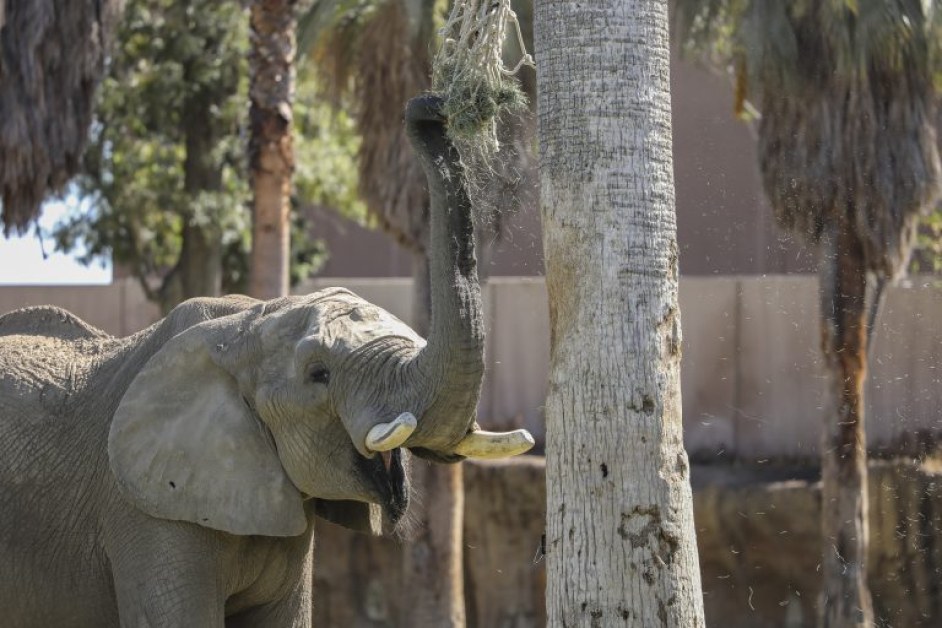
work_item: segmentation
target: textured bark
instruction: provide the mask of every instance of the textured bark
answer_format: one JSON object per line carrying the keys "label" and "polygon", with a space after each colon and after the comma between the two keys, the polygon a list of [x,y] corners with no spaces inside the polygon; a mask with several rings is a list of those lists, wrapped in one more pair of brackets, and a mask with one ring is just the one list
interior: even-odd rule
{"label": "textured bark", "polygon": [[465,627],[465,604],[463,592],[462,551],[462,524],[463,498],[461,465],[442,465],[415,458],[413,462],[411,479],[416,497],[421,506],[413,511],[416,518],[417,534],[404,549],[403,570],[407,603],[400,610],[399,626]]}
{"label": "textured bark", "polygon": [[269,299],[286,295],[289,287],[289,221],[291,180],[294,169],[294,158],[291,126],[294,89],[295,30],[296,25],[295,0],[256,0],[251,7],[252,50],[250,57],[250,120],[249,159],[253,191],[253,234],[249,282],[249,294],[260,299]]}
{"label": "textured bark", "polygon": [[[220,296],[222,291],[222,246],[220,230],[210,221],[196,222],[191,215],[186,215],[181,237],[181,251],[177,264],[164,279],[156,296],[162,311],[167,314],[177,305],[187,299],[200,296]],[[193,201],[203,192],[215,192],[220,190],[222,185],[221,173],[214,165],[212,153],[218,140],[213,131],[212,110],[217,101],[211,94],[196,94],[186,100],[183,113],[186,155],[184,163],[184,190]],[[141,283],[146,283],[149,277],[140,277]]]}
{"label": "textured bark", "polygon": [[680,316],[677,303],[678,271],[671,138],[667,1],[661,0],[600,0],[591,4],[546,0],[536,5],[535,25],[538,71],[541,198],[551,323],[551,369],[547,405],[547,620],[551,626],[674,626],[688,628],[704,625],[687,456],[682,443],[680,391]]}
{"label": "textured bark", "polygon": [[823,552],[822,567],[824,583],[821,596],[819,622],[821,626],[843,628],[873,625],[872,605],[866,579],[866,558],[869,539],[868,518],[866,440],[864,421],[864,393],[868,335],[867,278],[863,248],[856,234],[845,224],[831,230],[824,239],[820,275],[822,330],[822,348],[829,377],[831,405],[823,427],[822,458],[822,516]]}
{"label": "textured bark", "polygon": [[[399,625],[465,626],[464,587],[462,564],[463,478],[461,465],[430,465],[424,461],[415,459],[413,463],[411,481],[418,503],[411,511],[418,533],[403,550],[402,573],[408,602],[400,608]],[[422,336],[428,336],[432,311],[429,260],[425,253],[415,253],[413,268],[413,329]]]}
{"label": "textured bark", "polygon": [[[222,187],[222,173],[215,165],[212,154],[219,140],[214,132],[218,126],[213,124],[213,110],[225,95],[206,93],[193,95],[185,104],[184,120],[186,125],[186,157],[184,165],[184,189],[191,198],[196,199],[201,192],[219,192]],[[222,236],[219,229],[212,221],[196,222],[191,215],[183,229],[183,244],[179,266],[184,299],[200,296],[219,296],[222,291]]]}

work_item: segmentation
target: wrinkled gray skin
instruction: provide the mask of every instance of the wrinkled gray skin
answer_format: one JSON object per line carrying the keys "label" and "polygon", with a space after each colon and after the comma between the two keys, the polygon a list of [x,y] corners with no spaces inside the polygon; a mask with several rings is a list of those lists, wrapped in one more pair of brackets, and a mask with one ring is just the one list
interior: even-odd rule
{"label": "wrinkled gray skin", "polygon": [[428,345],[392,316],[342,289],[264,302],[242,297],[188,300],[155,326],[128,338],[114,339],[59,308],[21,309],[0,318],[0,625],[12,627],[51,626],[310,626],[312,519],[316,513],[353,528],[377,531],[381,514],[394,525],[408,505],[407,453],[396,448],[389,468],[362,444],[370,427],[411,411],[420,423],[403,446],[432,460],[455,461],[454,447],[471,429],[483,371],[481,312],[473,249],[471,219],[453,148],[444,138],[437,100],[427,96],[409,103],[406,125],[428,175],[433,206],[433,318]]}

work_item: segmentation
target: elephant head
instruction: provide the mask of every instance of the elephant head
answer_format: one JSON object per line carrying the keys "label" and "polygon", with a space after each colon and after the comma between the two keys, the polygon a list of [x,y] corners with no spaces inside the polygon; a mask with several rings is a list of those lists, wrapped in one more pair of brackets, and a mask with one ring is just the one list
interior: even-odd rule
{"label": "elephant head", "polygon": [[411,101],[406,112],[407,131],[428,175],[431,201],[431,242],[432,317],[428,343],[389,313],[340,288],[267,302],[246,302],[242,311],[201,322],[172,337],[139,369],[117,407],[109,435],[110,464],[122,492],[134,505],[153,516],[189,521],[235,534],[298,535],[307,528],[304,501],[314,498],[320,510],[350,526],[377,531],[381,512],[396,522],[408,505],[407,449],[432,460],[452,462],[468,456],[499,457],[525,452],[534,442],[524,430],[497,435],[476,429],[475,414],[483,373],[483,325],[470,210],[455,149],[445,137],[438,99],[425,97]]}

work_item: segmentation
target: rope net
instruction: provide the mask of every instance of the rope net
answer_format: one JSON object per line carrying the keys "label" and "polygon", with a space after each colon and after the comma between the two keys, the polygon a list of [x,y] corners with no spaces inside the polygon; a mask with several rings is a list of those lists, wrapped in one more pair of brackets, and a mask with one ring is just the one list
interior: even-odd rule
{"label": "rope net", "polygon": [[[514,76],[526,65],[534,67],[533,59],[526,51],[519,23],[509,0],[454,0],[450,15],[439,33],[442,40],[432,64],[432,91],[443,97],[448,135],[458,150],[464,167],[468,192],[474,204],[489,205],[486,184],[497,172],[507,168],[493,162],[501,159],[501,145],[498,138],[498,120],[503,112],[520,112],[526,108],[527,100]],[[513,68],[505,67],[502,51],[509,28],[523,54]]]}

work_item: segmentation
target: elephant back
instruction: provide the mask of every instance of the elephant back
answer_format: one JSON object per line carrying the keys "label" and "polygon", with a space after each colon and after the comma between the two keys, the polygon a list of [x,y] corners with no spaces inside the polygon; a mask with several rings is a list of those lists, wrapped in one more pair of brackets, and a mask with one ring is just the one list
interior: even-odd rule
{"label": "elephant back", "polygon": [[87,323],[67,310],[53,306],[39,306],[19,309],[0,316],[0,336],[24,335],[37,336],[44,336],[67,341],[82,340],[108,340],[113,338],[109,334]]}

